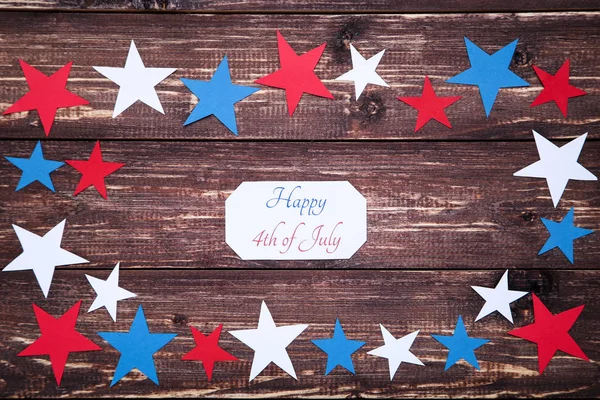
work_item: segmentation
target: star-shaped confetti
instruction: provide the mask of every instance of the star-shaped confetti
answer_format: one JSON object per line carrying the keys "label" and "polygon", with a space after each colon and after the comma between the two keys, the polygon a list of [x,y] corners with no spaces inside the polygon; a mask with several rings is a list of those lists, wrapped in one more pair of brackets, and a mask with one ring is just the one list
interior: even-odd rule
{"label": "star-shaped confetti", "polygon": [[381,332],[384,340],[384,345],[368,352],[367,354],[379,357],[387,358],[389,366],[390,380],[394,380],[393,379],[402,362],[423,366],[424,365],[414,354],[410,352],[410,348],[419,333],[418,330],[411,333],[398,339],[396,339],[381,323],[380,325]]}
{"label": "star-shaped confetti", "polygon": [[557,146],[535,131],[533,131],[535,141],[540,160],[514,173],[514,176],[524,177],[545,178],[550,192],[554,207],[557,206],[570,179],[577,180],[594,181],[598,178],[577,162],[578,158],[586,140],[587,133],[579,137],[560,147]]}
{"label": "star-shaped confetti", "polygon": [[584,304],[555,315],[552,314],[535,294],[532,294],[535,322],[522,328],[517,328],[507,333],[510,335],[515,336],[537,344],[538,350],[538,364],[539,372],[541,375],[557,351],[560,350],[575,357],[588,361],[589,359],[568,332],[578,318],[584,308]]}
{"label": "star-shaped confetti", "polygon": [[335,79],[341,81],[353,81],[355,85],[355,99],[358,100],[358,99],[368,84],[372,84],[380,86],[389,87],[389,86],[379,75],[376,70],[386,50],[381,51],[367,60],[360,54],[352,44],[350,44],[351,58],[353,68],[349,71]]}
{"label": "star-shaped confetti", "polygon": [[76,352],[97,351],[102,350],[99,346],[75,330],[75,327],[80,309],[81,301],[79,301],[60,317],[55,318],[33,303],[34,312],[42,335],[30,345],[18,354],[18,356],[34,356],[49,355],[53,371],[57,384],[60,385],[69,354]]}
{"label": "star-shaped confetti", "polygon": [[113,114],[113,119],[132,105],[138,100],[144,103],[163,114],[164,111],[154,87],[176,71],[176,68],[153,68],[145,67],[133,40],[132,40],[124,68],[116,67],[102,67],[94,66],[93,68],[98,72],[114,82],[120,87],[117,97]]}
{"label": "star-shaped confetti", "polygon": [[195,341],[196,347],[182,357],[182,360],[198,360],[203,363],[206,374],[209,381],[211,380],[215,362],[222,361],[237,361],[238,359],[234,356],[221,348],[218,344],[223,326],[221,323],[210,335],[206,336],[196,328],[190,327]]}
{"label": "star-shaped confetti", "polygon": [[3,269],[4,272],[9,271],[17,271],[32,270],[45,297],[48,297],[48,294],[54,273],[55,267],[75,264],[88,263],[89,261],[70,252],[60,247],[66,221],[65,219],[41,237],[18,226],[12,225],[23,249],[22,253]]}
{"label": "star-shaped confetti", "polygon": [[538,254],[539,255],[558,247],[571,263],[572,265],[574,262],[573,247],[573,241],[577,239],[593,233],[593,230],[581,228],[574,225],[574,210],[573,206],[560,223],[543,218],[541,220],[550,234],[550,236]]}
{"label": "star-shaped confetti", "polygon": [[183,125],[187,125],[204,118],[213,115],[220,121],[233,133],[237,136],[238,132],[237,128],[234,104],[249,96],[259,90],[258,88],[232,84],[229,69],[227,56],[225,56],[221,62],[213,76],[209,82],[202,81],[183,78],[181,79],[185,86],[200,100]]}
{"label": "star-shaped confetti", "polygon": [[486,301],[475,320],[477,321],[490,314],[497,311],[512,323],[513,322],[510,304],[528,294],[528,292],[518,291],[508,289],[508,269],[507,269],[496,286],[495,288],[491,288],[476,286],[471,287]]}
{"label": "star-shaped confetti", "polygon": [[121,353],[121,355],[115,371],[113,379],[110,385],[112,387],[120,380],[135,368],[157,385],[159,385],[159,383],[154,361],[153,355],[177,336],[177,334],[171,333],[150,333],[142,306],[140,305],[130,328],[129,332],[98,332],[99,335],[113,347]]}
{"label": "star-shaped confetti", "polygon": [[464,39],[471,67],[459,74],[447,80],[446,82],[459,84],[474,85],[478,86],[486,115],[488,118],[496,98],[501,88],[508,88],[530,86],[527,82],[508,69],[519,40],[516,40],[491,55],[484,51],[475,44],[465,37]]}
{"label": "star-shaped confetti", "polygon": [[409,105],[418,110],[418,115],[415,128],[415,132],[422,128],[426,123],[433,118],[447,127],[451,128],[450,122],[443,110],[463,97],[461,96],[438,97],[434,91],[429,79],[426,75],[421,97],[398,97],[399,100]]}
{"label": "star-shaped confetti", "polygon": [[365,342],[347,339],[340,322],[337,318],[336,321],[332,338],[326,339],[317,339],[312,341],[317,347],[326,353],[328,357],[327,362],[325,375],[327,375],[338,365],[344,368],[353,374],[355,374],[351,355],[367,343]]}
{"label": "star-shaped confetti", "polygon": [[119,286],[119,271],[120,263],[117,263],[110,275],[105,281],[86,274],[85,276],[96,293],[97,296],[88,311],[88,313],[103,307],[105,307],[112,319],[116,322],[117,316],[117,302],[126,299],[131,298],[137,295],[120,287]]}
{"label": "star-shaped confetti", "polygon": [[281,68],[278,70],[266,76],[255,81],[256,83],[278,88],[285,89],[289,115],[293,114],[303,94],[306,93],[326,98],[333,99],[333,96],[313,71],[317,64],[325,48],[326,43],[299,56],[294,51],[281,34],[277,30],[277,36],[279,55]]}
{"label": "star-shaped confetti", "polygon": [[15,191],[17,191],[36,181],[38,181],[53,192],[56,192],[50,176],[51,173],[61,167],[65,163],[45,159],[43,153],[41,142],[39,140],[29,158],[5,157],[8,161],[20,169],[22,170],[22,174]]}
{"label": "star-shaped confetti", "polygon": [[39,71],[22,60],[19,60],[21,67],[30,90],[15,103],[4,112],[4,115],[14,113],[33,110],[37,110],[46,136],[48,136],[52,127],[56,114],[57,110],[61,108],[66,108],[89,104],[89,102],[66,89],[67,80],[73,63],[71,61],[49,77]]}
{"label": "star-shaped confetti", "polygon": [[309,325],[303,324],[290,325],[277,327],[265,302],[263,300],[261,307],[257,329],[252,329],[229,331],[229,333],[255,351],[249,379],[251,381],[267,367],[272,362],[278,366],[295,379],[297,379],[293,365],[286,349]]}
{"label": "star-shaped confetti", "polygon": [[100,145],[100,141],[97,141],[93,150],[88,160],[65,160],[68,164],[80,172],[82,176],[75,190],[74,197],[87,188],[93,185],[103,198],[107,200],[107,193],[105,183],[105,177],[116,171],[125,165],[124,163],[108,162],[103,161],[103,159]]}
{"label": "star-shaped confetti", "polygon": [[549,74],[537,66],[532,66],[536,73],[544,88],[532,103],[530,107],[533,107],[553,101],[554,101],[566,119],[568,112],[568,99],[585,95],[586,92],[570,84],[569,79],[570,61],[568,58],[554,75]]}
{"label": "star-shaped confetti", "polygon": [[474,352],[478,348],[489,342],[489,339],[473,338],[469,337],[463,322],[462,316],[459,316],[454,332],[453,336],[433,335],[431,336],[449,349],[448,357],[445,366],[445,370],[447,370],[461,359],[463,359],[479,371],[480,368]]}

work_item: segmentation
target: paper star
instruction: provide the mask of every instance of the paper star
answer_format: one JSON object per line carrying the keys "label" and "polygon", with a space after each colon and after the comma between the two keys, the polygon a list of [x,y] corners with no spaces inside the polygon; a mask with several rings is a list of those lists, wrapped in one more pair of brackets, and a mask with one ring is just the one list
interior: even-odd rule
{"label": "paper star", "polygon": [[126,164],[121,163],[107,162],[103,161],[101,149],[100,145],[100,141],[97,141],[93,150],[88,160],[66,160],[67,163],[81,173],[82,177],[75,190],[74,197],[87,188],[93,185],[103,198],[107,200],[107,195],[105,183],[105,177],[116,171]]}
{"label": "paper star", "polygon": [[223,325],[221,324],[207,337],[194,327],[190,326],[196,345],[196,347],[182,357],[182,360],[198,360],[203,363],[206,374],[209,381],[212,379],[212,374],[214,367],[214,363],[218,361],[237,361],[238,359],[231,354],[222,349],[218,344]]}
{"label": "paper star", "polygon": [[61,381],[69,354],[75,352],[97,351],[102,350],[99,346],[75,330],[75,328],[81,304],[80,300],[60,317],[55,318],[33,303],[33,307],[37,322],[41,332],[41,336],[30,345],[18,354],[18,356],[32,356],[49,355],[53,371],[57,384],[60,385]]}
{"label": "paper star", "polygon": [[30,90],[15,103],[4,112],[4,115],[24,111],[37,110],[46,136],[48,136],[53,124],[57,110],[61,108],[65,108],[89,104],[89,102],[66,89],[66,85],[72,64],[72,61],[62,67],[49,77],[20,59],[19,61]]}
{"label": "paper star", "polygon": [[64,165],[64,162],[52,161],[44,158],[41,142],[38,141],[30,157],[28,158],[5,157],[8,161],[23,171],[15,191],[17,191],[36,181],[38,181],[52,191],[55,192],[55,190],[50,175],[54,171]]}
{"label": "paper star", "polygon": [[18,226],[12,225],[24,251],[3,269],[3,271],[17,271],[32,270],[45,297],[48,297],[48,293],[56,266],[63,266],[75,264],[88,263],[89,261],[63,249],[60,247],[66,220],[66,218],[41,237]]}
{"label": "paper star", "polygon": [[98,332],[99,335],[113,347],[121,353],[119,361],[117,365],[113,379],[110,385],[112,387],[132,370],[136,368],[153,382],[157,385],[159,385],[157,374],[154,363],[153,355],[177,336],[177,334],[167,333],[150,333],[142,306],[140,305],[130,328],[129,332]]}
{"label": "paper star", "polygon": [[102,280],[89,275],[85,275],[97,295],[94,301],[90,307],[88,313],[103,307],[107,310],[114,322],[116,322],[117,316],[117,302],[126,299],[131,298],[137,295],[118,286],[119,280],[119,271],[120,263],[117,263],[110,275],[106,280]]}
{"label": "paper star", "polygon": [[385,358],[389,359],[388,360],[390,376],[391,381],[394,377],[402,362],[423,366],[424,365],[414,354],[410,352],[410,348],[418,334],[419,330],[397,339],[381,324],[380,325],[381,332],[384,340],[384,345],[368,352],[367,354]]}
{"label": "paper star", "polygon": [[475,355],[474,350],[489,342],[489,339],[473,338],[469,337],[462,319],[462,316],[459,316],[454,332],[452,336],[432,335],[432,337],[449,349],[448,357],[445,366],[445,370],[447,370],[461,359],[463,359],[479,371],[480,368]]}
{"label": "paper star", "polygon": [[539,255],[558,247],[571,263],[572,265],[574,262],[573,249],[573,241],[577,239],[593,233],[593,230],[586,229],[574,226],[574,210],[573,206],[560,223],[543,218],[541,220],[550,234],[550,236],[538,254]]}
{"label": "paper star", "polygon": [[347,339],[338,318],[336,320],[333,337],[329,339],[316,339],[311,342],[328,355],[325,375],[327,375],[338,365],[344,368],[353,374],[355,374],[351,355],[367,343],[365,342]]}
{"label": "paper star", "polygon": [[347,72],[335,79],[339,81],[354,81],[355,85],[355,98],[358,99],[366,87],[369,83],[380,86],[389,87],[389,85],[377,74],[376,69],[386,50],[383,50],[367,60],[358,52],[351,43],[350,47],[352,63],[353,68]]}
{"label": "paper star", "polygon": [[569,79],[570,59],[567,59],[554,76],[536,66],[532,66],[545,89],[539,94],[530,106],[533,107],[553,101],[554,101],[566,119],[568,110],[568,99],[574,97],[582,96],[588,93],[568,83]]}
{"label": "paper star", "polygon": [[232,84],[229,70],[227,57],[225,56],[210,81],[208,82],[183,78],[180,79],[186,86],[199,100],[199,101],[185,122],[184,126],[209,116],[213,115],[220,121],[233,133],[238,136],[234,104],[249,96],[259,90],[258,88]]}
{"label": "paper star", "polygon": [[464,39],[471,67],[459,74],[445,81],[451,83],[473,85],[478,86],[487,118],[490,113],[498,93],[501,88],[507,88],[529,86],[528,83],[508,69],[519,40],[516,40],[491,55],[484,51],[475,44],[465,37]]}
{"label": "paper star", "polygon": [[113,119],[132,105],[138,100],[144,103],[163,114],[165,114],[154,87],[174,72],[176,68],[146,68],[132,39],[124,68],[114,67],[102,67],[94,66],[93,68],[98,72],[114,82],[120,87],[117,97],[113,114]]}
{"label": "paper star", "polygon": [[325,43],[318,47],[298,56],[279,32],[277,31],[278,48],[281,67],[280,69],[266,76],[255,81],[255,83],[261,84],[286,90],[286,99],[290,116],[293,114],[303,94],[306,93],[326,98],[333,99],[333,96],[313,71],[317,64],[325,48]]}
{"label": "paper star", "polygon": [[477,286],[471,286],[481,297],[485,299],[485,303],[475,320],[475,322],[490,314],[497,311],[512,323],[513,323],[512,315],[510,305],[513,302],[528,294],[528,292],[509,290],[508,287],[508,269],[507,269],[496,286],[495,288],[489,288]]}
{"label": "paper star", "polygon": [[514,176],[524,177],[545,178],[550,192],[554,207],[557,206],[569,180],[581,180],[590,181],[597,180],[597,177],[577,162],[579,156],[586,139],[587,133],[573,140],[559,148],[558,147],[535,131],[533,131],[534,137],[540,160],[514,173]]}
{"label": "paper star", "polygon": [[557,351],[557,349],[575,357],[588,361],[588,358],[574,340],[568,333],[584,308],[584,305],[553,315],[534,293],[533,298],[534,315],[535,323],[523,327],[512,330],[507,334],[514,336],[536,343],[538,347],[538,361],[539,373],[542,374],[545,369]]}
{"label": "paper star", "polygon": [[255,351],[251,369],[249,381],[251,381],[267,367],[272,362],[278,366],[294,378],[297,379],[295,371],[286,349],[309,325],[304,324],[300,324],[277,327],[265,302],[263,300],[261,307],[257,329],[252,329],[229,331],[229,333]]}
{"label": "paper star", "polygon": [[463,97],[462,96],[442,97],[438,97],[435,93],[428,77],[426,75],[422,95],[419,97],[398,97],[399,100],[413,107],[418,110],[418,115],[415,129],[415,133],[433,118],[447,127],[451,128],[451,125],[444,111],[443,110]]}

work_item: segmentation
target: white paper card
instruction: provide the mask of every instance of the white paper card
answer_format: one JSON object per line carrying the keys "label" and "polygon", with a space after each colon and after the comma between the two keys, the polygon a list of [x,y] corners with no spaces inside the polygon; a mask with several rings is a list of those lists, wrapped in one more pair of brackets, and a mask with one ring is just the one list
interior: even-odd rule
{"label": "white paper card", "polygon": [[366,199],[347,181],[306,182],[296,181],[287,181],[279,182],[266,181],[262,182],[244,182],[226,199],[226,242],[243,260],[280,260],[349,259],[367,240],[367,226]]}

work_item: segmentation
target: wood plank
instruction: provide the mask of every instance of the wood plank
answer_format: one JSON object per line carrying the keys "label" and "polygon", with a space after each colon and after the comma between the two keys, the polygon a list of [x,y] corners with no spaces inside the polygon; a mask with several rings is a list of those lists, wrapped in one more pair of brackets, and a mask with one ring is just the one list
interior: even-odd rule
{"label": "wood plank", "polygon": [[355,0],[283,0],[271,1],[267,0],[245,1],[215,0],[0,0],[0,9],[66,10],[127,11],[141,12],[146,11],[225,12],[363,12],[368,11],[391,12],[454,12],[527,11],[550,10],[560,11],[590,9],[598,10],[598,3],[594,0],[524,0],[517,2],[511,2],[495,0],[446,0],[442,2],[431,1],[427,2],[412,0],[372,0],[367,2]]}
{"label": "wood plank", "polygon": [[[68,87],[91,102],[90,106],[60,110],[50,138],[178,139],[237,140],[214,117],[183,127],[183,123],[197,101],[178,78],[209,79],[223,56],[228,55],[234,82],[248,85],[279,67],[275,30],[280,29],[296,51],[302,53],[324,42],[328,45],[316,71],[335,96],[335,101],[306,95],[293,117],[288,117],[283,90],[265,88],[236,106],[240,139],[317,140],[374,139],[399,140],[448,140],[531,139],[531,128],[553,137],[571,138],[588,131],[593,138],[600,138],[600,103],[596,101],[600,66],[597,61],[600,12],[562,13],[399,15],[182,15],[61,13],[11,13],[0,14],[2,50],[0,54],[0,109],[6,109],[26,92],[27,87],[18,63],[19,57],[49,74],[72,59],[74,65]],[[521,38],[511,68],[533,85],[528,88],[502,90],[490,117],[486,120],[477,88],[442,82],[469,67],[462,36],[469,37],[489,52],[495,51],[517,38]],[[131,39],[135,41],[147,66],[179,67],[178,71],[157,87],[166,112],[165,116],[139,103],[114,120],[111,116],[118,90],[117,86],[94,71],[92,65],[123,66]],[[542,88],[530,65],[535,64],[550,72],[556,71],[567,58],[571,59],[571,82],[590,94],[570,101],[569,118],[565,119],[553,103],[530,109],[530,104]],[[447,109],[453,130],[432,121],[415,134],[416,110],[398,101],[395,97],[420,95],[425,74],[430,77],[439,96],[463,95],[464,99]],[[378,71],[392,88],[370,86],[357,102],[353,98],[353,83],[333,80],[352,67],[348,48],[351,42],[367,57],[387,48]],[[0,117],[0,138],[43,138],[36,111]]]}
{"label": "wood plank", "polygon": [[[585,309],[571,330],[571,335],[592,361],[586,362],[559,352],[542,375],[537,373],[537,351],[535,345],[506,334],[513,326],[497,314],[472,322],[484,303],[469,285],[494,286],[504,271],[191,271],[140,271],[122,270],[120,283],[140,297],[120,302],[118,321],[113,323],[105,310],[85,314],[93,299],[93,292],[84,277],[85,270],[58,270],[48,299],[44,300],[33,278],[27,273],[15,273],[0,280],[2,298],[0,336],[0,383],[5,397],[120,396],[300,397],[441,397],[543,396],[598,397],[600,393],[600,353],[597,343],[597,333],[600,329],[600,307],[596,299],[600,286],[599,271],[563,270],[511,270],[510,288],[535,292],[553,313],[558,313],[585,303]],[[16,357],[17,353],[38,337],[39,332],[31,307],[33,301],[53,315],[59,316],[79,299],[84,299],[77,328],[106,351],[71,355],[61,385],[57,389],[47,357]],[[99,331],[127,331],[139,303],[144,306],[151,332],[172,332],[180,335],[155,356],[160,386],[156,386],[136,371],[113,387],[109,387],[119,355],[95,334]],[[307,323],[310,327],[287,348],[298,376],[296,381],[271,364],[253,383],[248,381],[253,352],[225,331],[256,328],[261,300],[266,301],[277,325]],[[188,324],[210,333],[220,323],[225,324],[220,345],[242,361],[217,363],[212,382],[208,383],[199,362],[180,361],[181,356],[194,347]],[[489,338],[491,342],[476,351],[481,369],[478,373],[463,361],[444,372],[447,350],[432,338],[431,334],[452,334],[458,314],[462,314],[471,337]],[[368,343],[354,355],[355,376],[339,368],[324,377],[326,356],[311,343],[311,339],[330,337],[336,317],[341,319],[347,337]],[[394,381],[390,383],[387,360],[365,354],[382,343],[379,322],[398,337],[421,329],[411,351],[425,363],[423,367],[403,363]],[[513,304],[515,328],[533,322],[531,298],[527,296]],[[109,271],[96,271],[95,275],[105,279]]]}
{"label": "wood plank", "polygon": [[[538,257],[538,252],[549,236],[539,217],[560,220],[573,205],[576,210],[576,225],[596,230],[600,224],[600,199],[597,182],[573,181],[569,183],[558,208],[553,208],[545,180],[513,177],[515,171],[539,159],[534,142],[487,142],[439,143],[435,142],[361,143],[227,142],[106,142],[101,143],[105,160],[127,164],[107,179],[109,201],[105,201],[93,188],[72,197],[81,175],[67,165],[52,174],[57,194],[53,194],[38,183],[14,193],[21,172],[4,159],[0,162],[0,265],[7,264],[22,251],[10,224],[42,234],[64,218],[68,218],[64,242],[66,247],[92,261],[91,269],[121,260],[129,268],[164,268],[440,268],[469,269],[514,267],[525,268],[570,268],[572,264],[556,249]],[[368,210],[368,241],[351,259],[332,261],[241,261],[224,242],[224,202],[241,182],[258,180],[348,180],[366,197]],[[45,142],[44,152],[47,159],[87,159],[94,145],[91,141]],[[600,257],[600,235],[592,234],[575,241],[575,267],[580,268],[597,268]],[[600,142],[587,142],[579,161],[594,174],[600,175]],[[3,141],[2,155],[28,157],[34,146],[34,141]]]}

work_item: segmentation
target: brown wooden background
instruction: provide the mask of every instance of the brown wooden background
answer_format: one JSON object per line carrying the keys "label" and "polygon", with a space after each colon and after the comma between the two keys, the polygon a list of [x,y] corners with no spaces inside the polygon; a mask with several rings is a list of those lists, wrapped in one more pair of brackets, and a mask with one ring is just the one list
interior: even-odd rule
{"label": "brown wooden background", "polygon": [[[574,266],[557,250],[536,256],[548,235],[539,217],[559,219],[574,205],[577,226],[600,229],[600,193],[596,182],[570,182],[558,208],[554,209],[544,180],[512,177],[512,173],[538,159],[531,128],[560,143],[590,132],[579,161],[595,174],[600,175],[600,62],[600,17],[597,0],[348,1],[58,0],[0,0],[0,109],[4,110],[28,90],[18,64],[19,57],[49,74],[69,61],[75,61],[67,88],[91,101],[89,106],[60,110],[49,138],[43,143],[46,157],[57,160],[87,158],[96,140],[101,138],[105,159],[127,164],[107,179],[109,200],[105,202],[93,189],[72,197],[79,175],[67,165],[53,174],[56,195],[36,184],[14,193],[21,172],[2,158],[0,165],[0,266],[6,265],[22,251],[10,224],[42,234],[66,217],[64,247],[92,261],[84,268],[58,268],[48,298],[44,299],[31,271],[0,274],[0,395],[4,397],[115,396],[446,397],[523,396],[600,397],[600,329],[599,280],[600,240],[596,233],[576,241]],[[348,261],[241,261],[224,242],[224,200],[244,180],[348,180],[368,199],[368,242]],[[233,81],[245,85],[278,68],[275,29],[279,29],[298,53],[328,43],[316,71],[336,97],[334,101],[305,95],[292,119],[287,114],[283,91],[265,88],[236,106],[240,137],[234,137],[214,117],[181,127],[196,100],[178,78],[209,79],[223,56],[228,54]],[[558,353],[542,376],[538,375],[536,346],[505,334],[513,327],[498,314],[473,323],[483,301],[469,286],[493,286],[508,267],[511,288],[535,292],[554,313],[586,303],[586,307],[571,333],[592,361],[587,362]],[[61,386],[57,388],[48,359],[15,356],[40,334],[30,305],[34,302],[57,316],[81,298],[85,312],[95,296],[83,273],[105,278],[117,261],[121,261],[121,284],[140,296],[120,303],[117,324],[103,310],[81,315],[78,328],[107,351],[71,355]],[[252,382],[247,382],[253,351],[224,332],[221,345],[243,361],[217,364],[212,382],[207,382],[200,363],[179,360],[194,345],[188,324],[207,332],[223,322],[225,331],[255,327],[263,298],[278,324],[307,323],[311,326],[288,348],[299,378],[297,382],[272,365]],[[462,38],[467,36],[491,53],[518,37],[520,41],[511,68],[533,86],[502,91],[487,120],[476,89],[442,82],[469,66]],[[151,331],[178,332],[179,336],[155,356],[160,388],[135,371],[109,389],[118,354],[94,333],[98,331],[127,330],[138,304],[143,302]],[[91,65],[123,66],[130,40],[134,39],[147,66],[180,68],[157,88],[166,116],[138,103],[114,120],[111,116],[118,88],[93,70]],[[570,101],[567,120],[553,104],[528,108],[541,89],[531,64],[553,73],[567,57],[571,59],[571,82],[590,94]],[[0,117],[0,155],[26,157],[44,135],[36,112]],[[368,342],[354,357],[356,376],[339,369],[324,377],[326,358],[309,340],[331,335],[335,318],[340,317],[348,337]],[[416,111],[394,98],[419,95],[426,74],[439,95],[464,95],[462,101],[447,109],[453,130],[432,121],[415,134]],[[477,351],[480,373],[463,362],[443,372],[447,351],[429,335],[451,333],[460,313],[471,335],[493,339]],[[387,360],[365,355],[382,344],[378,323],[382,323],[397,337],[421,328],[412,350],[427,366],[403,365],[390,383]],[[378,71],[392,88],[370,86],[356,102],[352,83],[333,80],[350,67],[349,42],[366,56],[387,49]],[[514,302],[513,313],[517,328],[533,321],[531,297]]]}

